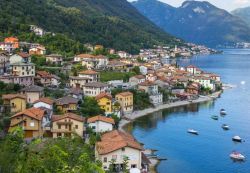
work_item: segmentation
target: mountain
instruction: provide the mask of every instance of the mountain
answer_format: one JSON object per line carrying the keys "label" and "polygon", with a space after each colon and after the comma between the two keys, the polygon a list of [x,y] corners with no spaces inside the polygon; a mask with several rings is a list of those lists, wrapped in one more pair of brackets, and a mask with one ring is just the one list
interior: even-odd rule
{"label": "mountain", "polygon": [[231,12],[232,14],[239,17],[243,20],[250,26],[250,7],[246,7],[244,8],[240,8],[235,10]]}
{"label": "mountain", "polygon": [[250,29],[245,22],[238,17],[234,16],[226,11],[218,8],[208,2],[194,1],[185,1],[180,7],[176,8],[159,1],[155,0],[140,0],[132,2],[132,3],[143,15],[147,17],[153,22],[157,25],[162,28],[167,32],[183,39],[187,41],[214,47],[221,44],[238,42],[241,41],[250,41]]}
{"label": "mountain", "polygon": [[107,47],[112,47],[118,50],[126,50],[132,53],[143,47],[150,47],[156,44],[179,44],[179,41],[175,38],[166,33],[137,11],[130,3],[125,0],[45,0],[0,0],[0,35],[18,35],[22,38],[23,34],[28,30],[27,26],[31,24],[36,25],[50,32],[62,34],[73,40],[83,43],[101,44]]}

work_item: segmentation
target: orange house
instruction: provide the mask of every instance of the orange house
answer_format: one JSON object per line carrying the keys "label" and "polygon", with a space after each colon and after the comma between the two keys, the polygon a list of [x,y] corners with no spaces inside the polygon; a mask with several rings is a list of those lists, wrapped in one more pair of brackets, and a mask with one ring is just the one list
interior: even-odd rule
{"label": "orange house", "polygon": [[9,43],[13,44],[14,49],[15,48],[19,48],[19,42],[18,38],[14,37],[7,37],[7,39],[6,37],[4,41],[5,43]]}

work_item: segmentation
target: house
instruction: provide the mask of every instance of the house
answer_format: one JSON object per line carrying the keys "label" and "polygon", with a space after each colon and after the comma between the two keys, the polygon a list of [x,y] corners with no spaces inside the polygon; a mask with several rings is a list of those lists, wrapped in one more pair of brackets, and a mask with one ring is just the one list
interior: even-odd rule
{"label": "house", "polygon": [[208,77],[200,76],[196,76],[191,79],[194,83],[195,82],[199,83],[202,87],[207,88],[208,88],[213,91],[216,89],[215,82],[215,81]]}
{"label": "house", "polygon": [[37,84],[44,86],[51,86],[52,80],[52,75],[46,71],[36,71],[36,75],[35,80]]}
{"label": "house", "polygon": [[0,75],[2,75],[8,72],[9,66],[10,65],[9,61],[9,57],[8,53],[4,51],[0,51]]}
{"label": "house", "polygon": [[88,123],[88,127],[90,127],[94,132],[99,133],[110,131],[114,130],[113,129],[113,125],[115,125],[115,123],[113,119],[105,116],[97,115],[99,116],[93,116],[95,117],[88,118],[87,123]]}
{"label": "house", "polygon": [[10,71],[11,75],[9,78],[9,80],[13,83],[26,86],[34,85],[35,67],[36,66],[32,63],[29,55],[25,53],[17,53],[19,54],[15,54],[10,57]]}
{"label": "house", "polygon": [[52,115],[52,126],[51,131],[53,135],[53,138],[64,137],[71,137],[75,134],[79,135],[82,138],[85,130],[84,127],[85,118],[81,116],[77,115],[73,113],[66,113],[63,115]]}
{"label": "house", "polygon": [[21,89],[20,93],[26,95],[27,103],[31,103],[31,104],[35,102],[35,101],[40,99],[40,98],[44,96],[44,88],[39,86],[33,85],[32,86],[28,86],[22,89]]}
{"label": "house", "polygon": [[50,110],[54,110],[53,109],[54,100],[51,99],[46,97],[43,97],[37,100],[33,103],[33,107],[38,108],[45,108]]}
{"label": "house", "polygon": [[100,80],[100,73],[93,70],[86,70],[79,72],[79,75],[77,76],[82,77],[83,77],[91,79],[90,82],[99,82]]}
{"label": "house", "polygon": [[79,89],[83,90],[85,84],[89,83],[89,81],[90,83],[92,79],[91,79],[87,77],[71,76],[69,77],[70,81],[70,87],[73,88]]}
{"label": "house", "polygon": [[200,69],[195,66],[191,65],[190,64],[187,68],[186,66],[186,70],[190,73],[194,75],[201,74],[202,72]]}
{"label": "house", "polygon": [[9,53],[14,51],[15,49],[14,44],[10,43],[0,42],[0,50],[3,51],[7,51]]}
{"label": "house", "polygon": [[10,43],[14,45],[12,46],[16,49],[19,48],[19,42],[18,38],[14,37],[8,37],[4,39],[5,44],[6,43]]}
{"label": "house", "polygon": [[83,98],[83,91],[80,89],[75,88],[71,88],[69,92],[69,95],[79,100],[82,100]]}
{"label": "house", "polygon": [[60,98],[55,101],[56,103],[56,108],[60,111],[64,112],[64,113],[72,111],[76,111],[77,110],[78,102],[79,100],[73,97],[69,96],[65,96],[65,97]]}
{"label": "house", "polygon": [[142,161],[142,151],[143,149],[139,142],[137,142],[135,138],[131,135],[127,133],[120,131],[116,130],[114,131],[108,132],[102,135],[101,137],[101,141],[97,142],[96,144],[95,155],[96,159],[101,161],[102,163],[102,168],[107,171],[110,167],[111,162],[114,160],[114,168],[113,172],[122,172],[123,169],[124,171],[124,160],[126,156],[128,159],[128,161],[127,165],[129,169],[134,168],[138,168],[139,170],[143,167],[141,167]]}
{"label": "house", "polygon": [[103,92],[101,93],[94,98],[97,100],[98,104],[99,105],[101,109],[105,110],[105,114],[107,115],[111,113],[112,113],[112,95],[108,93]]}
{"label": "house", "polygon": [[110,86],[107,84],[99,82],[90,82],[92,83],[88,83],[83,86],[83,91],[85,96],[88,96],[95,97],[101,93],[104,92],[110,92],[109,89],[110,91]]}
{"label": "house", "polygon": [[62,65],[63,59],[62,55],[56,54],[49,54],[51,55],[47,55],[46,58],[46,62],[48,62],[54,65]]}
{"label": "house", "polygon": [[98,55],[96,56],[84,57],[82,59],[82,66],[86,66],[88,70],[89,69],[103,69],[107,68],[108,62],[109,62],[107,57],[102,55]]}
{"label": "house", "polygon": [[118,50],[117,55],[121,57],[119,58],[129,58],[130,56],[131,55],[124,51],[119,51]]}
{"label": "house", "polygon": [[44,46],[40,45],[39,46],[32,48],[29,49],[29,54],[32,55],[45,55],[46,53],[46,48]]}
{"label": "house", "polygon": [[4,94],[6,95],[2,95],[3,103],[4,109],[5,107],[6,112],[16,113],[22,111],[26,109],[26,96],[21,94]]}
{"label": "house", "polygon": [[143,75],[137,75],[129,78],[129,82],[131,83],[131,86],[135,86],[141,83],[146,81],[146,77]]}
{"label": "house", "polygon": [[61,82],[60,81],[61,78],[56,75],[51,75],[51,86],[58,87],[59,86]]}
{"label": "house", "polygon": [[186,92],[189,94],[195,95],[199,95],[200,88],[200,84],[198,83],[193,83],[189,85],[188,85],[186,89]]}
{"label": "house", "polygon": [[99,50],[104,49],[104,46],[102,45],[95,45],[94,50]]}
{"label": "house", "polygon": [[145,66],[139,66],[140,72],[141,74],[146,75],[148,72],[148,68]]}
{"label": "house", "polygon": [[35,25],[30,25],[30,30],[36,34],[34,35],[41,36],[42,36],[46,34],[46,32],[41,28]]}
{"label": "house", "polygon": [[125,72],[129,72],[130,69],[129,69],[127,64],[123,62],[116,60],[112,60],[114,61],[109,61],[107,68],[112,71]]}
{"label": "house", "polygon": [[28,109],[27,109],[23,111],[16,114],[10,118],[11,123],[10,124],[10,130],[18,126],[23,128],[24,134],[24,138],[33,138],[42,137],[43,135],[44,130],[45,126],[49,123],[49,118],[47,115],[46,111],[39,108],[33,108],[35,107]]}
{"label": "house", "polygon": [[125,114],[132,113],[133,109],[133,93],[129,92],[121,92],[123,93],[119,93],[115,96],[115,100],[119,103],[121,108],[122,114]]}
{"label": "house", "polygon": [[153,82],[146,81],[146,82],[141,83],[138,85],[138,89],[143,91],[149,94],[150,102],[155,105],[155,106],[163,103],[163,96],[158,90],[158,85]]}

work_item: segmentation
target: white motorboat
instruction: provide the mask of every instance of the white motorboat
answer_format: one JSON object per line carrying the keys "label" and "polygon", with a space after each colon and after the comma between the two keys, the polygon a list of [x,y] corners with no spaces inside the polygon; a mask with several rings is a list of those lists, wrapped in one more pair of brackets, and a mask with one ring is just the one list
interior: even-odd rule
{"label": "white motorboat", "polygon": [[221,115],[226,115],[227,113],[225,109],[221,109],[220,112]]}
{"label": "white motorboat", "polygon": [[198,131],[197,131],[193,129],[188,129],[187,132],[193,134],[198,135]]}
{"label": "white motorboat", "polygon": [[238,152],[234,152],[236,151],[232,152],[230,155],[230,159],[231,158],[235,160],[241,161],[245,160],[245,156]]}
{"label": "white motorboat", "polygon": [[238,142],[242,142],[242,138],[239,136],[235,136],[231,139],[234,141]]}
{"label": "white motorboat", "polygon": [[229,130],[229,126],[227,124],[223,124],[222,127],[224,130]]}

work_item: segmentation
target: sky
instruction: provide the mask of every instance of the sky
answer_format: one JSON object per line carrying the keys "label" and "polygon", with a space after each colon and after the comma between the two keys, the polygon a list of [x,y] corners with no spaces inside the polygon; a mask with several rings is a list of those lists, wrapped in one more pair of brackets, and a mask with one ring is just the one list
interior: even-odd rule
{"label": "sky", "polygon": [[[228,11],[231,11],[237,8],[240,8],[250,6],[250,0],[205,0],[216,6],[220,8],[224,9]],[[184,0],[159,0],[161,1],[169,4],[170,5],[177,7],[181,6],[182,2],[184,2]],[[131,1],[135,1],[133,0],[128,0]]]}

